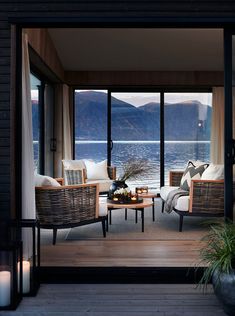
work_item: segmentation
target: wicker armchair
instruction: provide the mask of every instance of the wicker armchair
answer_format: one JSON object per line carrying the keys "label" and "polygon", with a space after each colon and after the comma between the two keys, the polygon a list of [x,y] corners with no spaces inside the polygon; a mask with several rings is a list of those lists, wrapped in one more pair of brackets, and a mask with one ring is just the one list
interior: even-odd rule
{"label": "wicker armchair", "polygon": [[[184,211],[177,209],[173,209],[179,216],[179,231],[182,232],[183,222],[184,216],[189,216],[212,217],[220,217],[224,216],[224,180],[192,180],[189,193],[189,211]],[[183,171],[170,171],[169,180],[170,186],[174,186],[179,187],[181,178],[183,174]],[[164,200],[163,203],[164,206]]]}
{"label": "wicker armchair", "polygon": [[68,228],[84,225],[96,222],[101,222],[102,224],[103,236],[106,237],[106,230],[105,226],[107,219],[107,214],[100,216],[99,213],[99,193],[97,184],[80,184],[82,185],[51,187],[35,187],[36,201],[36,210],[37,218],[40,223],[40,227],[48,229],[53,229],[53,246],[56,243],[57,229]]}

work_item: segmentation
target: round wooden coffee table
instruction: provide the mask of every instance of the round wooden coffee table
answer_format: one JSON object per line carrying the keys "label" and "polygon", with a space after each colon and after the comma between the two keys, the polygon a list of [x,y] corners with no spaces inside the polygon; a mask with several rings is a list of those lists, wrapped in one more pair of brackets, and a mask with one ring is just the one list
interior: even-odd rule
{"label": "round wooden coffee table", "polygon": [[[144,209],[153,205],[153,203],[147,200],[144,200],[143,198],[143,202],[132,204],[117,203],[113,203],[108,200],[107,205],[109,221],[110,226],[112,223],[111,217],[112,211],[112,210],[117,209],[131,209],[136,211],[136,215],[135,220],[137,224],[138,220],[138,210],[141,214],[142,224],[142,232],[144,232]],[[107,230],[108,232],[108,228],[107,226]]]}
{"label": "round wooden coffee table", "polygon": [[147,198],[151,198],[152,200],[152,218],[154,222],[155,220],[155,210],[154,199],[156,198],[160,198],[160,193],[154,192],[148,191],[150,192],[144,193],[139,193],[138,196],[144,198],[144,199]]}

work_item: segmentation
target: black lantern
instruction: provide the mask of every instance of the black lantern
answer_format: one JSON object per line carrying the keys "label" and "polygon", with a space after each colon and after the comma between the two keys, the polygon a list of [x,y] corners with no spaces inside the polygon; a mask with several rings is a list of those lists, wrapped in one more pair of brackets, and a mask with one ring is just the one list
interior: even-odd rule
{"label": "black lantern", "polygon": [[7,242],[0,245],[0,310],[11,310],[16,309],[22,298],[22,278],[23,274],[22,261],[23,260],[22,253],[22,242]]}
{"label": "black lantern", "polygon": [[22,263],[22,292],[23,296],[32,296],[36,295],[40,285],[39,279],[40,257],[40,229],[38,221],[33,219],[24,219],[19,221],[12,220],[8,223],[9,227],[9,231],[11,231],[11,238],[14,240],[22,240],[23,244],[23,249],[26,248],[28,253],[26,258],[23,250]]}
{"label": "black lantern", "polygon": [[[27,243],[29,254],[27,257],[24,257],[24,251],[23,253],[22,270],[23,268],[22,281],[22,290],[23,296],[32,296],[36,295],[40,285],[39,275],[40,261],[40,232],[39,221],[32,219],[24,219],[19,222],[21,229],[21,236],[23,243],[23,249],[26,243]],[[23,239],[28,238],[27,242]]]}

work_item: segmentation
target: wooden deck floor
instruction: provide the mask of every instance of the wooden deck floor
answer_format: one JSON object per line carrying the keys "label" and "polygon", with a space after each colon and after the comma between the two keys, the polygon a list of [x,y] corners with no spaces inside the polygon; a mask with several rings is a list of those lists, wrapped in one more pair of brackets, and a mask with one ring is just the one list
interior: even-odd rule
{"label": "wooden deck floor", "polygon": [[37,297],[25,297],[15,312],[1,312],[0,314],[6,316],[24,316],[28,315],[39,316],[73,316],[77,315],[82,316],[143,316],[225,316],[220,304],[211,290],[205,295],[200,289],[195,289],[195,285],[181,285],[141,284],[46,284],[42,284]]}
{"label": "wooden deck floor", "polygon": [[87,241],[77,241],[73,242],[59,243],[54,246],[50,245],[43,245],[41,248],[41,256],[42,266],[57,266],[80,267],[189,267],[194,266],[199,260],[198,251],[201,246],[200,241],[175,240],[159,241],[137,240],[93,240]]}

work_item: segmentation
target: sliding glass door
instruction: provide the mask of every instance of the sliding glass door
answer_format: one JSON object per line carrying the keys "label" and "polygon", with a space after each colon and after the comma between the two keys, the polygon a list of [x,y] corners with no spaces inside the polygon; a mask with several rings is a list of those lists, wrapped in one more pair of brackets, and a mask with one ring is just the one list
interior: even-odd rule
{"label": "sliding glass door", "polygon": [[137,180],[133,180],[127,181],[129,186],[132,187],[139,185],[147,185],[156,188],[160,186],[160,93],[140,92],[111,92],[111,138],[112,142],[111,163],[117,167],[117,173],[119,176],[122,172],[122,166],[129,160],[145,160],[151,167],[151,172],[147,175]]}
{"label": "sliding glass door", "polygon": [[108,102],[107,97],[107,90],[75,90],[75,96],[74,94],[75,104],[74,112],[75,138],[75,144],[74,153],[75,159],[92,159],[97,162],[102,160],[107,159],[107,106]]}
{"label": "sliding glass door", "polygon": [[168,184],[169,180],[169,170],[174,169],[179,169],[184,170],[188,160],[199,160],[205,162],[210,162],[210,147],[211,125],[212,103],[212,93],[208,92],[192,93],[176,92],[178,93],[164,93],[164,113],[165,163],[165,183]]}
{"label": "sliding glass door", "polygon": [[133,187],[139,185],[146,185],[158,189],[163,181],[168,185],[170,169],[184,169],[188,160],[198,160],[210,162],[211,119],[212,109],[212,92],[208,91],[202,92],[168,92],[163,90],[159,92],[124,91],[100,90],[75,90],[75,108],[74,112],[75,120],[75,159],[92,159],[97,162],[106,159],[111,164],[117,167],[117,177],[121,175],[123,165],[129,160],[145,160],[151,167],[151,172],[137,180],[128,181],[128,186]]}

